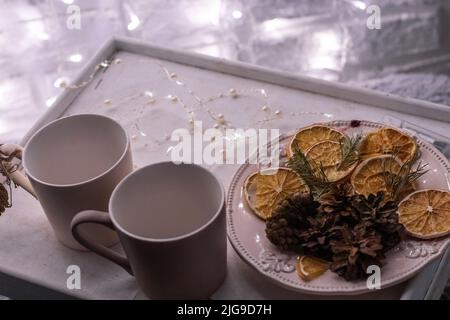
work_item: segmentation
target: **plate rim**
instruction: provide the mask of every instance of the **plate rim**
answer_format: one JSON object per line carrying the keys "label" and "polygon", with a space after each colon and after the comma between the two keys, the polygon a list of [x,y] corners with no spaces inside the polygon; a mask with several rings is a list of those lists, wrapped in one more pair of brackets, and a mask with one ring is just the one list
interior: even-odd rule
{"label": "plate rim", "polygon": [[[340,288],[334,287],[329,289],[321,286],[320,289],[314,289],[314,286],[304,287],[300,287],[291,280],[283,277],[278,273],[274,271],[264,271],[258,261],[248,252],[239,239],[234,228],[232,215],[233,211],[232,205],[237,185],[241,178],[243,173],[250,165],[247,158],[245,163],[240,166],[233,175],[230,185],[228,189],[226,210],[227,226],[227,236],[234,250],[242,260],[271,282],[290,290],[315,295],[356,295],[375,291],[366,287],[362,288],[354,288],[348,287]],[[390,278],[383,283],[382,290],[405,281],[411,278],[421,271],[425,266],[442,256],[443,252],[449,247],[450,241],[450,236],[447,237],[436,254],[430,255],[428,259],[424,259],[413,267],[398,275]],[[447,173],[450,173],[450,161],[438,150],[428,142],[416,137],[413,137],[419,145],[426,149],[447,169]],[[411,136],[411,134],[399,128],[386,124],[364,120],[355,120],[359,122],[359,126],[375,128],[390,127],[401,131]],[[312,125],[316,124],[340,127],[346,126],[350,129],[352,120],[334,120],[327,122],[321,122],[310,124]],[[286,133],[279,135],[281,141],[289,139],[295,131],[291,130]],[[417,239],[417,241],[427,241],[425,240]]]}

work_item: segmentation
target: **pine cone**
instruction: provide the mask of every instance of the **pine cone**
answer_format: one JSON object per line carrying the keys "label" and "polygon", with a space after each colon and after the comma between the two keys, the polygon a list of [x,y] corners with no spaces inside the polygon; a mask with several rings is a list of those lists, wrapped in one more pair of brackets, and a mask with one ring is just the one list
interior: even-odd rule
{"label": "pine cone", "polygon": [[319,202],[321,203],[320,210],[322,212],[332,214],[337,216],[337,220],[352,225],[356,224],[359,220],[359,216],[355,213],[353,208],[351,198],[352,200],[353,190],[351,184],[347,183],[342,183],[344,184],[332,185],[330,191],[320,197]]}
{"label": "pine cone", "polygon": [[368,230],[366,224],[362,223],[352,229],[348,226],[342,226],[336,230],[340,235],[338,240],[330,240],[330,247],[333,254],[333,261],[330,267],[331,270],[349,281],[357,280],[366,276],[366,270],[369,265],[376,265],[381,266],[381,261],[383,245],[381,243],[381,237],[374,231]]}
{"label": "pine cone", "polygon": [[282,250],[296,251],[296,252],[300,251],[300,246],[301,240],[299,236],[301,230],[303,230],[309,226],[308,218],[317,214],[317,208],[319,207],[319,203],[313,200],[313,198],[309,195],[301,194],[297,194],[283,201],[277,209],[273,212],[272,217],[266,220],[266,235],[271,242]]}
{"label": "pine cone", "polygon": [[359,195],[352,197],[352,205],[359,213],[362,221],[366,222],[368,226],[376,230],[381,235],[383,248],[383,252],[386,252],[396,246],[401,240],[400,234],[404,231],[404,226],[399,223],[399,219],[397,211],[397,205],[392,201],[384,202],[384,193],[379,191],[377,195],[370,195],[366,197]]}
{"label": "pine cone", "polygon": [[380,193],[366,197],[362,195],[349,195],[349,189],[344,184],[321,197],[320,202],[314,201],[311,196],[302,194],[289,198],[280,205],[266,222],[266,233],[269,240],[282,250],[287,250],[314,256],[332,262],[330,269],[347,280],[357,280],[367,276],[366,272],[369,265],[382,265],[381,261],[384,257],[384,253],[399,243],[403,227],[398,221],[397,208],[395,202],[384,202],[384,194]]}

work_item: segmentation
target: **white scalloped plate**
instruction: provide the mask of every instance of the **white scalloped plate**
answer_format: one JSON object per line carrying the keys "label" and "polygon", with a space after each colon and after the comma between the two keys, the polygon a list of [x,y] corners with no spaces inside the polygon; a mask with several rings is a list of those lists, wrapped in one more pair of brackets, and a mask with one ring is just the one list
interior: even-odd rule
{"label": "white scalloped plate", "polygon": [[[248,175],[258,170],[257,165],[245,164],[238,169],[233,178],[229,189],[227,203],[227,214],[228,236],[234,248],[241,258],[263,275],[274,282],[290,289],[312,294],[332,295],[345,294],[360,294],[370,291],[367,287],[365,280],[356,282],[348,282],[330,271],[307,283],[298,277],[295,271],[295,263],[296,255],[282,252],[270,243],[265,235],[265,223],[253,214],[244,199],[243,188],[244,181]],[[435,240],[424,240],[408,239],[402,242],[399,247],[388,252],[384,265],[381,269],[381,289],[385,288],[406,280],[413,276],[428,263],[441,255],[450,243],[450,236]],[[450,163],[438,150],[428,143],[418,140],[417,142],[421,152],[420,159],[424,162],[429,164],[428,173],[423,176],[418,183],[418,189],[436,189],[449,190]],[[358,132],[365,133],[387,125],[365,121],[361,121],[359,126],[355,128],[350,126],[350,121],[334,121],[327,124],[343,132],[350,134]],[[289,140],[290,134],[282,137],[280,145],[285,145]]]}

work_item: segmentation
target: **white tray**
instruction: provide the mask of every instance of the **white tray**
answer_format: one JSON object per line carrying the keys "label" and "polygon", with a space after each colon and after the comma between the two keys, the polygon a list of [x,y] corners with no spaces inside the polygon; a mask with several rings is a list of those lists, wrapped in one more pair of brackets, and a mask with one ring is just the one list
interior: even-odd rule
{"label": "white tray", "polygon": [[[260,107],[270,102],[271,110],[280,109],[282,113],[275,121],[258,123],[262,126],[279,128],[285,131],[314,122],[329,120],[365,119],[379,121],[387,114],[433,129],[444,136],[448,134],[450,127],[450,109],[444,106],[390,95],[295,75],[278,72],[255,66],[152,46],[135,40],[127,39],[114,39],[107,43],[85,67],[73,83],[80,83],[87,80],[97,64],[113,56],[121,62],[97,73],[89,84],[83,88],[65,91],[25,136],[21,143],[25,144],[31,134],[46,123],[59,117],[77,113],[100,113],[114,117],[125,126],[133,138],[132,143],[135,162],[138,166],[169,159],[167,137],[174,128],[188,127],[188,118],[180,105],[165,98],[168,94],[178,95],[188,105],[195,103],[195,96],[189,94],[186,88],[170,80],[165,71],[174,72],[198,97],[207,98],[234,88],[249,93],[236,99],[228,98],[219,99],[209,105],[214,112],[220,112],[237,127],[244,128],[265,115]],[[39,297],[43,289],[83,298],[106,299],[130,299],[142,297],[132,277],[118,267],[91,253],[73,251],[62,246],[55,239],[39,204],[21,190],[15,190],[13,207],[0,218],[0,278],[14,277],[23,286],[27,287],[29,295]],[[228,260],[228,276],[224,284],[213,297],[235,299],[282,298],[298,299],[316,297],[289,291],[270,283],[245,264],[229,245]],[[356,297],[369,299],[434,298],[442,291],[443,279],[448,273],[447,263],[450,256],[448,251],[441,260],[430,264],[421,273],[411,280],[393,287]],[[81,290],[70,290],[66,288],[67,267],[72,264],[80,266],[82,274]],[[238,165],[220,166],[209,167],[222,181],[227,189]],[[155,94],[156,102],[152,105],[144,104],[144,97],[137,94],[148,90]],[[269,94],[269,101],[255,91],[263,89]],[[204,127],[214,123],[204,116]],[[30,287],[29,283],[38,284]],[[109,104],[104,99],[111,100]]]}

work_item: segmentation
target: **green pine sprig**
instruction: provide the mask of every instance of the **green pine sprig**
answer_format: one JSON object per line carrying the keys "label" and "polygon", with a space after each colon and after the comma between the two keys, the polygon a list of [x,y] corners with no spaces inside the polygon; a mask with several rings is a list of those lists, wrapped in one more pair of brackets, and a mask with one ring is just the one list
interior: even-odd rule
{"label": "green pine sprig", "polygon": [[[383,163],[384,179],[387,188],[392,194],[392,200],[396,202],[400,201],[402,196],[413,183],[429,171],[428,167],[428,163],[424,163],[420,160],[415,167],[414,165],[418,159],[418,155],[417,153],[412,157],[403,163],[397,173],[392,174],[391,168],[386,168],[386,162]],[[395,158],[397,158],[396,154],[391,155]]]}
{"label": "green pine sprig", "polygon": [[349,168],[353,165],[358,162],[360,158],[358,150],[363,135],[359,134],[351,137],[345,136],[340,140],[341,160],[337,168],[339,170],[344,170]]}
{"label": "green pine sprig", "polygon": [[311,192],[315,198],[319,197],[330,190],[331,184],[328,180],[323,167],[321,163],[317,163],[312,160],[308,160],[303,152],[299,148],[296,144],[293,144],[293,154],[291,158],[287,161],[287,166],[296,172],[304,181],[308,186],[310,188]]}

